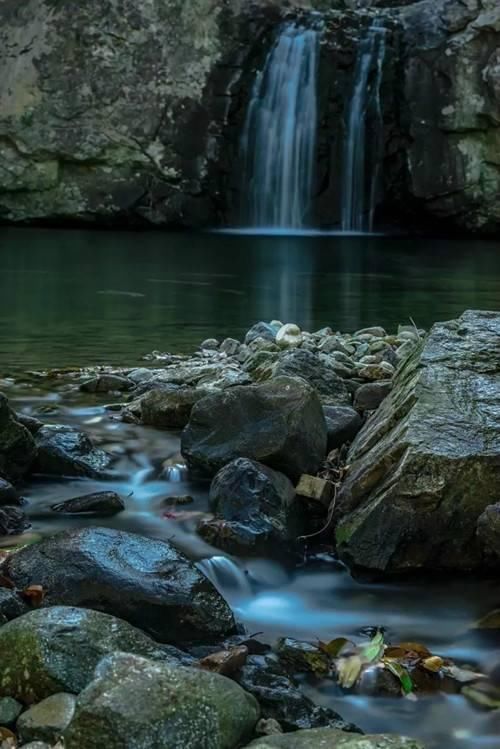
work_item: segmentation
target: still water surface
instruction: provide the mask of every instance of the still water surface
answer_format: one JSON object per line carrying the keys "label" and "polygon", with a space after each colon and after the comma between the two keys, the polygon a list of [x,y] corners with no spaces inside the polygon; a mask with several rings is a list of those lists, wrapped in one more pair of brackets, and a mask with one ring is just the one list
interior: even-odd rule
{"label": "still water surface", "polygon": [[[281,317],[312,329],[328,324],[345,331],[376,323],[392,328],[410,318],[425,328],[438,319],[452,318],[468,307],[498,308],[500,300],[500,243],[327,237],[253,237],[222,235],[172,235],[0,230],[0,375],[18,373],[17,383],[5,386],[17,409],[51,422],[73,424],[87,431],[97,443],[119,456],[117,478],[111,482],[38,480],[25,487],[33,533],[44,534],[89,521],[55,517],[49,506],[55,502],[90,491],[113,488],[126,498],[127,511],[104,523],[172,541],[200,563],[228,599],[238,619],[270,642],[282,634],[314,641],[344,635],[355,639],[365,627],[384,626],[391,641],[421,641],[433,651],[483,670],[500,661],[500,640],[481,638],[470,627],[481,616],[500,604],[499,582],[462,580],[373,585],[356,582],[329,557],[317,558],[292,569],[268,560],[226,560],[196,537],[194,518],[177,521],[165,516],[167,496],[190,493],[195,501],[188,511],[207,512],[207,486],[192,484],[180,464],[178,435],[120,423],[104,407],[105,399],[80,395],[64,387],[48,392],[21,374],[24,370],[49,366],[98,363],[132,364],[152,349],[179,351],[192,349],[205,336],[240,335],[256,320]],[[478,712],[457,695],[416,701],[340,696],[330,682],[305,684],[315,699],[332,707],[366,731],[394,731],[426,739],[431,749],[500,748],[500,722],[498,714]],[[160,467],[167,458],[174,469],[166,472]]]}

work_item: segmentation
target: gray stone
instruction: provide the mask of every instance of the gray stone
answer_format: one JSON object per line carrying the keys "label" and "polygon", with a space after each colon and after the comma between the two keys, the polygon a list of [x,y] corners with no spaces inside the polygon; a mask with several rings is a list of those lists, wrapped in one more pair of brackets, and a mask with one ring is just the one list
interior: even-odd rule
{"label": "gray stone", "polygon": [[340,557],[350,565],[391,573],[419,569],[440,570],[475,570],[487,565],[498,568],[499,558],[484,559],[481,539],[476,533],[477,522],[488,506],[497,504],[500,491],[500,377],[498,371],[498,341],[500,337],[500,313],[468,311],[457,320],[435,324],[426,340],[398,371],[392,391],[358,435],[347,458],[349,471],[337,499],[336,512],[339,519],[335,533]]}
{"label": "gray stone", "polygon": [[231,338],[227,338],[223,340],[220,346],[220,351],[227,354],[227,356],[234,356],[238,354],[241,345],[239,341],[235,339]]}
{"label": "gray stone", "polygon": [[89,393],[99,393],[122,392],[130,390],[134,387],[134,382],[128,378],[119,375],[111,374],[103,374],[86,381],[80,385],[80,390]]}
{"label": "gray stone", "polygon": [[281,348],[293,348],[301,345],[303,341],[303,335],[300,329],[297,325],[288,323],[282,326],[278,331],[276,335],[276,344]]}
{"label": "gray stone", "polygon": [[421,743],[409,738],[386,735],[370,735],[358,736],[339,730],[331,728],[318,728],[309,730],[302,730],[289,734],[275,735],[258,739],[250,744],[246,749],[425,749]]}
{"label": "gray stone", "polygon": [[0,624],[2,624],[24,614],[28,611],[27,605],[16,591],[8,588],[0,587]]}
{"label": "gray stone", "polygon": [[186,749],[190,747],[202,749],[233,749],[250,737],[259,718],[260,711],[255,699],[234,682],[221,675],[202,670],[180,667],[175,668],[130,655],[118,654],[105,659],[98,668],[95,680],[79,695],[75,717],[64,736],[66,749],[94,749],[97,745],[111,749],[166,749]]}
{"label": "gray stone", "polygon": [[95,478],[106,478],[109,474],[112,462],[111,456],[104,451],[95,447],[92,441],[87,435],[68,426],[54,425],[47,425],[40,429],[36,435],[37,458],[33,468],[36,472],[47,475],[70,476],[83,476]]}
{"label": "gray stone", "polygon": [[113,516],[125,509],[125,504],[121,498],[116,492],[108,491],[103,491],[89,494],[69,499],[51,506],[51,509],[56,512],[66,514],[84,514],[97,517],[106,517]]}
{"label": "gray stone", "polygon": [[217,339],[205,339],[200,345],[200,349],[202,350],[211,351],[215,351],[219,349],[220,343]]}
{"label": "gray stone", "polygon": [[392,390],[392,382],[385,380],[376,382],[363,384],[356,389],[354,401],[354,408],[360,411],[369,411],[377,409],[383,401]]}
{"label": "gray stone", "polygon": [[95,611],[70,607],[57,606],[34,610],[0,627],[0,654],[2,665],[0,676],[0,696],[11,697],[25,704],[33,704],[61,691],[79,693],[92,679],[95,667],[104,656],[116,651],[121,650],[157,660],[171,661],[171,654],[138,629],[115,617]]}
{"label": "gray stone", "polygon": [[323,403],[333,405],[351,404],[351,397],[343,381],[338,375],[331,364],[312,352],[305,350],[298,349],[291,351],[280,357],[273,370],[274,376],[285,376],[300,377],[307,381],[317,392]]}
{"label": "gray stone", "polygon": [[139,399],[139,406],[142,423],[159,428],[178,429],[184,428],[188,423],[194,404],[207,395],[209,391],[199,388],[159,388],[148,392]]}
{"label": "gray stone", "polygon": [[257,338],[262,338],[271,342],[274,343],[279,327],[271,323],[259,322],[250,328],[245,337],[244,343],[248,346],[250,344]]}
{"label": "gray stone", "polygon": [[326,425],[320,402],[315,391],[302,379],[286,377],[276,377],[265,384],[231,388],[203,399],[194,406],[189,424],[183,432],[181,442],[183,455],[192,469],[210,476],[238,457],[244,457],[261,462],[283,473],[292,479],[299,478],[302,473],[315,473],[326,454]]}
{"label": "gray stone", "polygon": [[4,394],[0,393],[0,475],[4,480],[15,481],[25,476],[32,466],[36,453],[36,447],[32,436],[28,430],[17,421],[14,412],[10,409],[7,399]]}
{"label": "gray stone", "polygon": [[23,709],[23,705],[16,700],[10,697],[0,698],[0,726],[6,726],[8,727],[14,725],[18,717]]}
{"label": "gray stone", "polygon": [[30,708],[21,715],[17,723],[17,732],[21,743],[40,740],[54,743],[59,740],[73,718],[75,712],[76,698],[73,694],[65,693],[58,693],[48,697]]}
{"label": "gray stone", "polygon": [[358,412],[351,407],[347,406],[324,406],[324,412],[327,426],[328,436],[328,451],[338,448],[348,442],[352,442],[361,428],[363,422]]}
{"label": "gray stone", "polygon": [[119,617],[146,631],[158,640],[171,643],[220,638],[233,629],[234,623],[229,607],[212,585],[198,570],[193,563],[168,543],[108,528],[86,528],[57,534],[23,549],[8,559],[3,571],[21,590],[32,584],[42,585],[47,592],[43,602],[45,606],[61,605],[94,608]]}

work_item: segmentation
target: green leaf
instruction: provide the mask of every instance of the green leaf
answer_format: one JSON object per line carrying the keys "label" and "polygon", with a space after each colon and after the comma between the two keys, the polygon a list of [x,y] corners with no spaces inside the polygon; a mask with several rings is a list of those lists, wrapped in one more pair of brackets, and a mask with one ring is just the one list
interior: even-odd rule
{"label": "green leaf", "polygon": [[371,663],[379,660],[384,651],[384,638],[382,632],[378,632],[369,644],[365,645],[360,648],[360,654],[363,660]]}
{"label": "green leaf", "polygon": [[404,694],[407,695],[413,692],[413,683],[410,675],[406,669],[399,663],[395,661],[387,659],[383,659],[384,666],[399,679]]}
{"label": "green leaf", "polygon": [[339,656],[341,652],[347,646],[351,646],[354,651],[355,649],[355,645],[348,639],[343,637],[339,637],[326,643],[320,641],[318,644],[319,649],[328,655],[332,658],[335,658]]}

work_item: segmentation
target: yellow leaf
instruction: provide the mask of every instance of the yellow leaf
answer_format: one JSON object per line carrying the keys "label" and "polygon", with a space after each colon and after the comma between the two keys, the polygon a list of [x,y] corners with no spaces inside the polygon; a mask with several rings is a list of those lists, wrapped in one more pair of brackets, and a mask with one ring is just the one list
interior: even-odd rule
{"label": "yellow leaf", "polygon": [[319,649],[328,655],[332,658],[335,658],[339,656],[343,650],[347,648],[347,646],[351,646],[354,651],[356,646],[348,639],[343,637],[339,637],[327,643],[321,642],[321,640],[318,644]]}
{"label": "yellow leaf", "polygon": [[435,673],[439,672],[442,667],[444,663],[443,659],[438,656],[432,656],[427,658],[422,661],[422,666],[427,670]]}
{"label": "yellow leaf", "polygon": [[358,655],[354,655],[346,658],[340,658],[337,663],[337,672],[339,684],[344,688],[349,689],[353,687],[359,677],[363,664],[361,657]]}

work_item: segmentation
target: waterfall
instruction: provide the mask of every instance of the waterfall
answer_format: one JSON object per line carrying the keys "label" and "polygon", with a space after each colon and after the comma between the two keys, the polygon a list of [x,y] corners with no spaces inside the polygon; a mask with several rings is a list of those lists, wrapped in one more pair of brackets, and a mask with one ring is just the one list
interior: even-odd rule
{"label": "waterfall", "polygon": [[[346,122],[347,130],[344,150],[342,184],[342,231],[360,232],[373,229],[373,218],[380,175],[381,153],[383,146],[383,115],[381,106],[380,93],[386,49],[386,29],[381,25],[374,24],[367,31],[360,43],[354,74],[354,82],[352,94],[347,111]],[[370,117],[371,142],[368,144],[368,117]],[[371,154],[367,147],[371,144]]]}
{"label": "waterfall", "polygon": [[255,227],[302,228],[307,221],[313,186],[317,123],[317,74],[320,32],[319,27],[307,27],[297,22],[285,23],[268,55],[263,68],[257,75],[251,96],[241,143],[243,167],[243,199],[245,203],[244,220]]}

